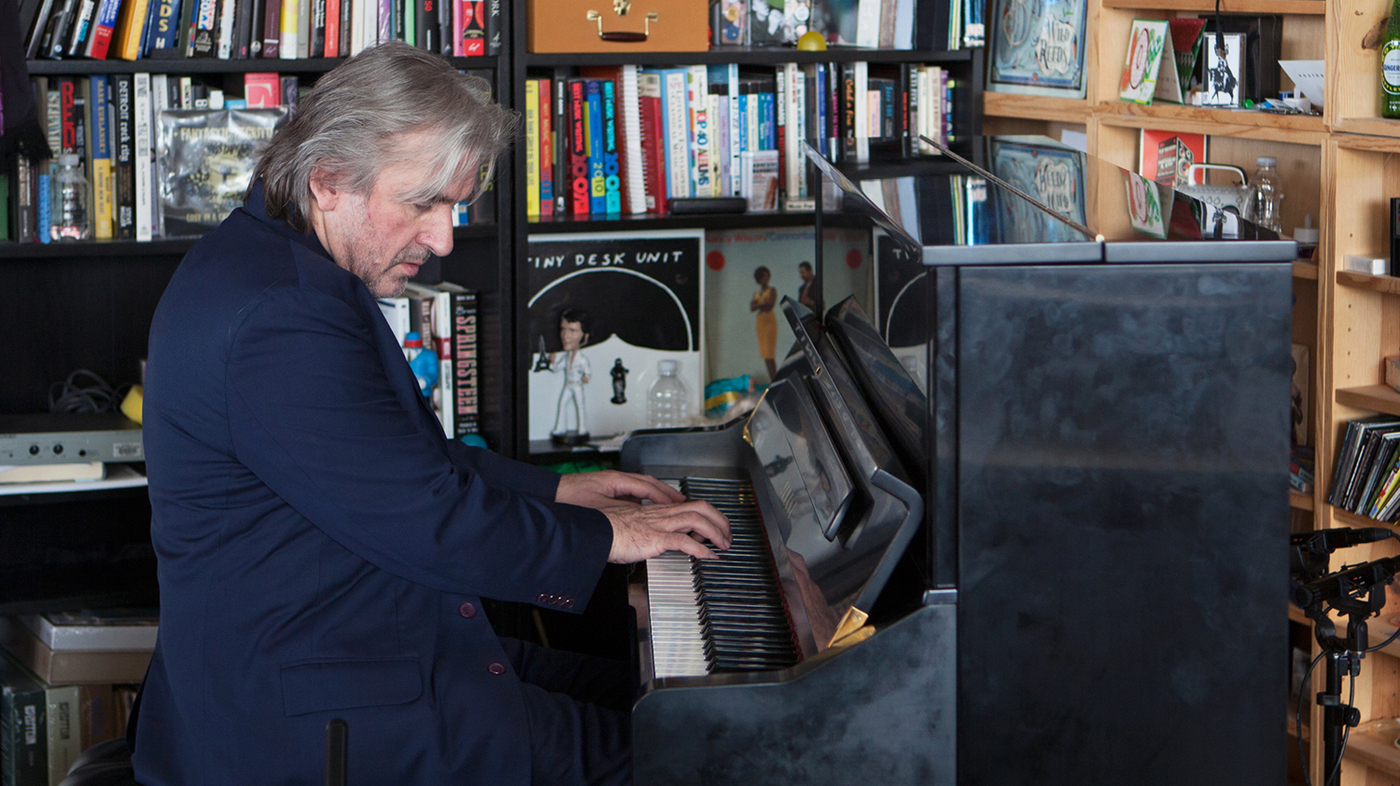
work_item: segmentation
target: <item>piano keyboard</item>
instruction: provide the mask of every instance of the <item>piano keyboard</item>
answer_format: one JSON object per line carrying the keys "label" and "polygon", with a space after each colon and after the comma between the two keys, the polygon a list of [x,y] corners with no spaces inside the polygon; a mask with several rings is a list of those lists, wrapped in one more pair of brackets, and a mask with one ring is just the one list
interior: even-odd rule
{"label": "piano keyboard", "polygon": [[688,498],[708,501],[728,517],[731,527],[732,545],[715,560],[698,560],[680,552],[669,552],[647,561],[647,587],[654,677],[696,676],[725,671],[758,671],[784,668],[795,664],[800,658],[751,484],[745,480],[685,478],[677,486]]}

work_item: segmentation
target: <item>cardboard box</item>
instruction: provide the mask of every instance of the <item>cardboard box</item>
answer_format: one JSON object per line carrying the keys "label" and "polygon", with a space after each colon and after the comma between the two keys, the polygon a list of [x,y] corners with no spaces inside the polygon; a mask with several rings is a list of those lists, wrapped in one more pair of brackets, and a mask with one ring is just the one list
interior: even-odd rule
{"label": "cardboard box", "polygon": [[[534,53],[619,53],[642,52],[688,52],[708,50],[708,3],[704,0],[527,0],[528,50]],[[636,38],[641,40],[605,40],[604,36],[611,38]],[[591,21],[589,12],[596,12],[598,18]],[[648,16],[654,13],[655,17],[648,22]]]}

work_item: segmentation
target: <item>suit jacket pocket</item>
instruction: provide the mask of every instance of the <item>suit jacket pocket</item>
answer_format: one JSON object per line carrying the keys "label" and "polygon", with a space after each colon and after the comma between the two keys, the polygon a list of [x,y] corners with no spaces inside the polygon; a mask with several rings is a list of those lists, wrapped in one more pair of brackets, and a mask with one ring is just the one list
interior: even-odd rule
{"label": "suit jacket pocket", "polygon": [[293,716],[314,712],[362,707],[404,704],[416,700],[422,693],[422,680],[417,659],[393,659],[317,661],[283,665],[281,672],[285,715]]}

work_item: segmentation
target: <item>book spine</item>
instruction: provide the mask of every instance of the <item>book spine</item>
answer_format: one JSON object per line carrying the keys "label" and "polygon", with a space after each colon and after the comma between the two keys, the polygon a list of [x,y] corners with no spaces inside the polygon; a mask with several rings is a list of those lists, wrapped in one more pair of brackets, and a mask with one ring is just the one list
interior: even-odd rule
{"label": "book spine", "polygon": [[327,0],[314,0],[310,3],[311,17],[309,26],[308,57],[323,57],[326,45],[326,30],[328,22],[328,7]]}
{"label": "book spine", "polygon": [[728,136],[729,170],[730,174],[729,195],[738,196],[740,192],[741,175],[740,156],[741,151],[740,142],[744,130],[741,109],[744,100],[739,91],[738,68],[737,64],[726,65],[729,132]]}
{"label": "book spine", "polygon": [[5,686],[0,694],[0,760],[4,766],[0,779],[6,786],[48,786],[46,699],[44,691],[30,684],[19,686]]}
{"label": "book spine", "polygon": [[486,39],[486,53],[492,55],[499,54],[501,49],[504,23],[502,15],[502,0],[486,0],[486,16],[484,28]]}
{"label": "book spine", "polygon": [[[348,57],[352,50],[352,39],[354,31],[355,8],[357,4],[356,0],[337,0],[338,4],[337,49],[332,53],[328,48],[326,57]],[[255,0],[255,2],[262,2],[262,0]]]}
{"label": "book spine", "polygon": [[869,138],[872,133],[869,121],[870,111],[868,72],[868,63],[858,60],[854,65],[855,120],[854,124],[855,148],[855,161],[864,162],[869,161]]}
{"label": "book spine", "polygon": [[62,54],[68,57],[76,57],[82,53],[86,43],[96,6],[93,0],[80,0],[74,15],[64,43]]}
{"label": "book spine", "polygon": [[135,204],[136,240],[149,241],[153,237],[151,217],[153,200],[152,163],[152,125],[152,105],[150,93],[150,74],[142,72],[133,76],[132,98],[134,134]]}
{"label": "book spine", "polygon": [[152,57],[178,56],[179,23],[181,4],[180,0],[159,0],[155,4],[157,11],[151,32],[150,49]]}
{"label": "book spine", "polygon": [[280,32],[280,59],[296,59],[297,55],[300,20],[300,8],[298,0],[283,0],[281,7]]}
{"label": "book spine", "polygon": [[551,216],[554,212],[554,199],[553,174],[555,158],[554,149],[554,134],[552,84],[552,79],[544,78],[538,80],[538,99],[535,103],[539,118],[539,146],[538,158],[540,193],[538,202],[540,215]]}
{"label": "book spine", "polygon": [[417,9],[416,46],[436,54],[441,49],[440,32],[438,17],[438,0],[418,0]]}
{"label": "book spine", "polygon": [[407,23],[405,3],[412,3],[413,0],[391,0],[390,4],[392,33],[392,39],[400,41],[407,41]]}
{"label": "book spine", "polygon": [[621,136],[620,173],[624,188],[623,210],[632,214],[644,213],[646,209],[645,185],[642,167],[642,157],[640,131],[640,104],[638,92],[638,71],[635,65],[621,66],[621,73],[619,77],[621,103],[617,112],[622,126]]}
{"label": "book spine", "polygon": [[[34,59],[40,56],[40,48],[50,17],[54,10],[55,0],[43,0],[36,9],[29,26],[28,36],[25,40],[24,55],[26,59]],[[23,11],[21,11],[21,25],[27,21],[23,16]]]}
{"label": "book spine", "polygon": [[236,5],[235,0],[220,0],[215,49],[218,59],[227,60],[231,59],[233,54],[233,30],[236,20]]}
{"label": "book spine", "polygon": [[[281,55],[280,39],[281,33],[282,0],[265,0],[262,33],[263,42],[261,56],[265,58],[275,58],[280,59]],[[183,0],[188,3],[196,0]]]}
{"label": "book spine", "polygon": [[485,26],[486,21],[483,17],[484,3],[479,0],[457,0],[462,10],[462,28],[461,32],[462,50],[463,57],[485,56],[487,43]]}
{"label": "book spine", "polygon": [[114,199],[116,211],[116,231],[118,239],[130,240],[135,238],[135,152],[132,75],[118,74],[111,77],[114,81],[114,119],[116,124],[114,178]]}
{"label": "book spine", "polygon": [[14,188],[15,240],[22,243],[33,243],[36,239],[37,205],[37,171],[26,156],[15,156]]}
{"label": "book spine", "polygon": [[525,143],[526,187],[526,213],[528,218],[538,218],[541,212],[540,205],[541,200],[540,181],[541,138],[539,118],[539,80],[526,79],[525,94],[524,118],[526,138]]}
{"label": "book spine", "polygon": [[710,159],[711,139],[707,102],[708,98],[708,78],[706,66],[697,65],[686,69],[686,96],[689,142],[688,157],[689,161],[690,195],[697,197],[711,197]]}
{"label": "book spine", "polygon": [[571,167],[571,146],[569,140],[570,126],[568,78],[563,68],[555,74],[552,85],[554,146],[554,174],[552,186],[554,197],[554,215],[564,216],[568,211],[570,201],[572,176]]}
{"label": "book spine", "polygon": [[568,84],[569,90],[569,124],[570,178],[572,198],[572,214],[576,216],[587,216],[590,212],[590,206],[587,138],[586,129],[586,80],[570,80]]}
{"label": "book spine", "polygon": [[788,163],[790,158],[788,149],[790,130],[788,123],[790,87],[788,75],[788,64],[777,66],[776,73],[776,90],[774,96],[774,119],[775,147],[778,153],[778,173],[786,196],[797,197],[788,176]]}
{"label": "book spine", "polygon": [[325,0],[323,12],[324,22],[324,29],[323,40],[320,47],[313,46],[312,55],[318,57],[337,57],[339,53],[341,33],[341,12],[342,0]]}
{"label": "book spine", "polygon": [[86,55],[93,59],[106,59],[109,51],[113,33],[115,29],[121,4],[120,0],[103,0],[96,13],[93,26],[89,38]]}
{"label": "book spine", "polygon": [[307,59],[310,54],[310,48],[312,9],[312,0],[299,0],[298,4],[297,25],[297,34],[296,59]]}
{"label": "book spine", "polygon": [[439,375],[435,394],[437,414],[445,435],[449,439],[455,438],[455,399],[453,393],[455,386],[452,371],[452,330],[451,309],[452,293],[440,288],[436,289],[432,299],[433,349],[439,360]]}
{"label": "book spine", "polygon": [[50,226],[51,222],[50,194],[50,174],[41,171],[38,176],[36,233],[41,243],[46,244],[51,242]]}
{"label": "book spine", "polygon": [[[54,774],[67,773],[70,767],[81,753],[79,688],[75,686],[55,686],[46,688],[47,772]],[[59,779],[55,777],[49,781],[55,785]]]}
{"label": "book spine", "polygon": [[118,14],[118,23],[114,31],[113,40],[109,48],[109,56],[124,60],[133,61],[139,58],[141,37],[147,16],[148,0],[124,0]]}
{"label": "book spine", "polygon": [[453,293],[452,316],[452,353],[454,388],[454,415],[455,437],[459,438],[479,432],[479,371],[477,353],[478,324],[477,297],[475,291],[467,290]]}
{"label": "book spine", "polygon": [[657,213],[664,212],[665,191],[665,151],[660,92],[660,78],[656,73],[638,74],[639,146],[641,153],[640,165],[643,182],[643,202],[646,212]]}
{"label": "book spine", "polygon": [[611,80],[602,81],[603,169],[605,192],[605,212],[615,214],[622,212],[622,199],[617,129],[616,96],[616,84]]}
{"label": "book spine", "polygon": [[603,214],[607,212],[606,201],[606,186],[602,98],[602,81],[590,78],[586,83],[586,105],[585,128],[587,139],[588,163],[588,178],[591,214]]}
{"label": "book spine", "polygon": [[[666,150],[667,198],[695,196],[690,190],[689,112],[687,106],[687,76],[684,70],[668,70],[664,74],[662,101],[664,109],[663,120],[666,137]],[[667,212],[670,206],[664,206],[662,212]]]}
{"label": "book spine", "polygon": [[93,121],[90,136],[92,143],[91,176],[92,200],[92,228],[94,239],[111,239],[113,235],[113,191],[112,152],[110,147],[111,125],[108,84],[108,79],[104,74],[90,77],[88,100]]}

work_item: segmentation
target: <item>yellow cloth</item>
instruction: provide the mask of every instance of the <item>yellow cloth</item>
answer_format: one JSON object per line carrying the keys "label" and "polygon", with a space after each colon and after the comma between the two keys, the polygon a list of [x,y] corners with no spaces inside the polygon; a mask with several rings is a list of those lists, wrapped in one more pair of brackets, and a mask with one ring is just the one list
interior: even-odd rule
{"label": "yellow cloth", "polygon": [[761,311],[756,313],[756,331],[760,357],[765,360],[775,360],[775,355],[777,336],[777,322],[776,315],[771,311]]}

